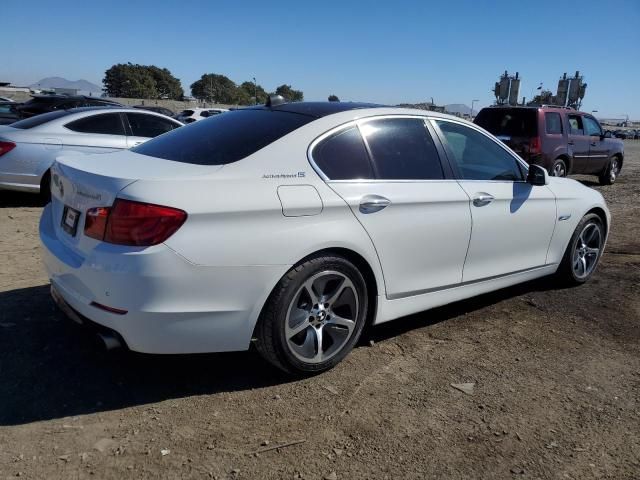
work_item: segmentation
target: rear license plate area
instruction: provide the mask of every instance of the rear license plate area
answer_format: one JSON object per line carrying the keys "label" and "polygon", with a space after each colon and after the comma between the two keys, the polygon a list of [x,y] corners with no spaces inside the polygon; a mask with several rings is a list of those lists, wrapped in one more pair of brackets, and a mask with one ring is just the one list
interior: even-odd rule
{"label": "rear license plate area", "polygon": [[77,232],[77,229],[80,216],[80,212],[70,207],[64,206],[61,224],[62,229],[70,235],[75,236]]}

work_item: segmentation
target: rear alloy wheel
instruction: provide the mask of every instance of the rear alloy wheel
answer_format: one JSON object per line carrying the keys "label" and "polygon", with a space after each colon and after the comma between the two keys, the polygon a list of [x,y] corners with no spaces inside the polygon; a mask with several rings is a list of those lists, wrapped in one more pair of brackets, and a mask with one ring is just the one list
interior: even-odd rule
{"label": "rear alloy wheel", "polygon": [[600,184],[605,185],[612,185],[616,181],[620,168],[618,157],[614,155],[610,160],[603,174],[599,175],[599,180]]}
{"label": "rear alloy wheel", "polygon": [[595,214],[587,214],[580,222],[576,228],[568,246],[557,274],[560,280],[565,283],[576,285],[586,282],[592,275],[600,259],[604,245],[606,233],[601,220],[599,216]]}
{"label": "rear alloy wheel", "polygon": [[263,310],[256,329],[257,349],[266,359],[279,368],[290,373],[316,373],[330,369],[343,359],[355,345],[362,331],[367,313],[367,292],[364,278],[355,266],[342,257],[327,256],[314,258],[290,270],[275,288]]}
{"label": "rear alloy wheel", "polygon": [[562,177],[566,177],[567,175],[567,170],[566,163],[561,159],[556,159],[552,167],[550,172],[551,176]]}

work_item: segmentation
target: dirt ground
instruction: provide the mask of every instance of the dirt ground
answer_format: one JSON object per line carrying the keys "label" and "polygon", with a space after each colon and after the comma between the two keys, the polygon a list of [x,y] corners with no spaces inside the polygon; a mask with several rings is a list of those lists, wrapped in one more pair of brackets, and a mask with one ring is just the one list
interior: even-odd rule
{"label": "dirt ground", "polygon": [[[37,226],[42,207],[32,196],[0,193],[0,478],[87,478],[348,479],[497,478],[640,479],[640,141],[628,141],[626,162],[618,184],[600,188],[590,176],[580,179],[603,193],[613,213],[613,228],[605,255],[593,280],[580,288],[556,289],[545,279],[409,317],[370,330],[357,349],[336,369],[314,378],[292,381],[267,365],[254,353],[159,357],[128,353],[106,354],[87,334],[58,313],[48,295],[48,280],[41,268]],[[475,382],[471,395],[453,388],[451,383]]]}

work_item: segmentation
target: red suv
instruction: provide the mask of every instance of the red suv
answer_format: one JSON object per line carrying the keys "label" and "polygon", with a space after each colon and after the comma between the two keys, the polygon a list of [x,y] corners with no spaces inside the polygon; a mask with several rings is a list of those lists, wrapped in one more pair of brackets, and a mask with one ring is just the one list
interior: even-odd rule
{"label": "red suv", "polygon": [[624,156],[623,142],[612,137],[609,131],[605,134],[597,120],[589,114],[566,108],[552,107],[528,107],[496,106],[482,109],[475,118],[474,122],[502,140],[528,163],[540,165],[547,169],[552,176],[565,176],[569,174],[588,174],[598,176],[601,184],[609,185],[614,183],[622,167]]}

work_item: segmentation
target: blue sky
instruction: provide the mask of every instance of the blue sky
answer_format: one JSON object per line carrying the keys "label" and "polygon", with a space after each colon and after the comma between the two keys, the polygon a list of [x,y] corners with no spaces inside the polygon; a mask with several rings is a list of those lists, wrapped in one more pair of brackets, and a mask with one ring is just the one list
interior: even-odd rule
{"label": "blue sky", "polygon": [[285,82],[304,91],[306,100],[325,100],[329,94],[337,94],[342,100],[367,101],[383,103],[420,102],[433,98],[437,104],[466,103],[478,98],[483,106],[494,101],[490,89],[502,71],[519,72],[523,80],[520,94],[528,97],[540,82],[555,91],[560,74],[580,70],[588,84],[583,110],[599,110],[599,116],[620,117],[623,113],[640,120],[640,0],[562,2],[541,0],[524,2],[455,0],[442,1],[396,0],[392,2],[352,1],[262,1],[183,0],[179,2],[132,0],[46,2],[37,0],[22,2],[1,0],[0,15],[4,20],[0,33],[0,80],[25,85],[48,76],[61,76],[71,80],[85,79],[100,85],[105,70],[115,63],[127,62],[156,65],[170,69],[188,93],[189,85],[205,73],[223,73],[238,83],[255,77],[268,91]]}

